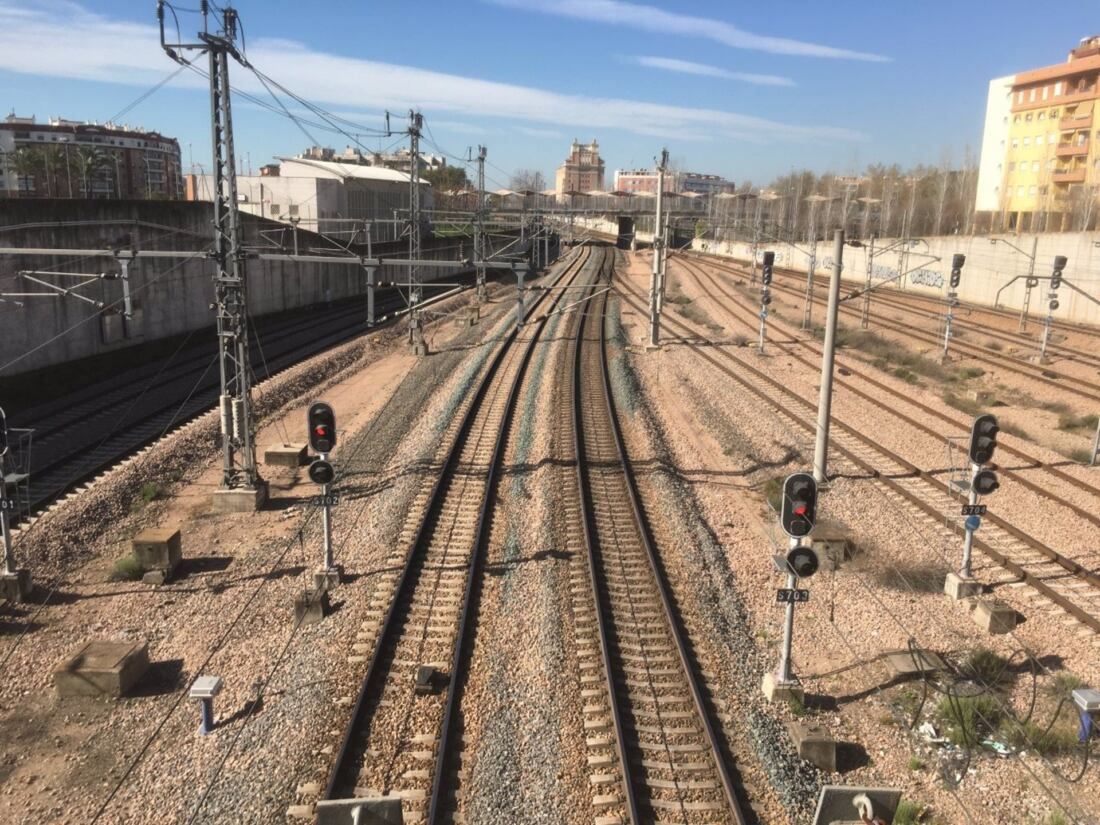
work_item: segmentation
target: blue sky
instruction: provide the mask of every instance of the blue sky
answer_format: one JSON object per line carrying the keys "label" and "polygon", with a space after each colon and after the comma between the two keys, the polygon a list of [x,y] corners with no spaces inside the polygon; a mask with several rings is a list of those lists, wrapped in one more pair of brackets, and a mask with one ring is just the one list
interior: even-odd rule
{"label": "blue sky", "polygon": [[[262,72],[307,99],[368,127],[382,128],[381,112],[390,108],[397,126],[410,106],[421,107],[435,143],[456,155],[479,143],[488,146],[490,185],[501,186],[518,166],[540,169],[550,181],[572,138],[599,138],[608,169],[649,164],[664,144],[682,167],[762,184],[794,167],[850,172],[872,162],[933,163],[979,148],[987,83],[993,77],[1064,60],[1069,48],[1100,26],[1094,0],[1063,0],[1056,14],[1042,14],[1034,2],[976,2],[853,0],[756,3],[599,0],[463,0],[404,3],[238,0],[249,57]],[[101,120],[111,117],[175,68],[156,42],[154,0],[0,0],[0,105],[19,114]],[[178,137],[185,162],[210,163],[208,105],[201,78],[186,72],[133,109],[123,120]],[[295,154],[311,141],[290,121],[240,100],[235,111],[238,155],[257,166],[277,155]],[[243,90],[267,98],[257,78],[236,65],[230,72]],[[351,141],[345,136],[311,130],[321,142],[341,148]],[[198,29],[197,15],[180,13],[184,35]],[[178,8],[196,8],[199,0],[178,0]],[[361,137],[362,143],[376,148],[379,137]]]}

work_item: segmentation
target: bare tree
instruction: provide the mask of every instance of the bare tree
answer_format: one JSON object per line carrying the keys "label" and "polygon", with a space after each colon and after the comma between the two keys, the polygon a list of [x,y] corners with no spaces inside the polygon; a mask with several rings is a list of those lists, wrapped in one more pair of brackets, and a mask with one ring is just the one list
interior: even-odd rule
{"label": "bare tree", "polygon": [[540,171],[528,169],[517,169],[511,176],[509,184],[509,188],[515,191],[526,191],[541,192],[547,188],[546,179]]}

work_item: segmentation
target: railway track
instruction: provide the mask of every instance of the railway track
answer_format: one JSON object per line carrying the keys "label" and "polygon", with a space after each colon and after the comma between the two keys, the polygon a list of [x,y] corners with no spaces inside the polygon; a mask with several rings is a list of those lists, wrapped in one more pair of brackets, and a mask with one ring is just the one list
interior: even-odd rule
{"label": "railway track", "polygon": [[[198,343],[181,345],[178,361],[137,365],[58,399],[21,410],[8,409],[10,426],[34,428],[30,487],[30,511],[32,515],[75,487],[172,430],[215,407],[220,389],[213,329],[194,332]],[[364,313],[359,301],[327,311],[317,311],[258,322],[251,346],[251,360],[260,380],[365,332]],[[394,292],[380,297],[377,310],[380,316],[398,312],[404,306],[401,296]],[[445,290],[437,288],[426,293],[428,298]],[[377,324],[375,330],[393,321]]]}
{"label": "railway track", "polygon": [[[465,668],[469,659],[480,576],[496,495],[497,475],[526,368],[548,317],[545,312],[540,319],[507,334],[472,393],[442,464],[442,469],[426,499],[423,520],[418,520],[394,583],[371,605],[361,637],[375,640],[360,644],[372,652],[323,796],[324,800],[400,797],[406,823],[456,821],[461,745],[459,712]],[[564,272],[559,283],[567,285],[585,277],[594,254],[586,246]],[[565,292],[542,293],[532,311],[546,302],[556,306]]]}
{"label": "railway track", "polygon": [[716,714],[685,635],[648,528],[616,416],[609,381],[604,324],[607,293],[590,302],[577,328],[573,355],[572,420],[587,569],[574,576],[575,603],[579,582],[588,577],[590,608],[576,617],[578,645],[582,652],[582,691],[586,738],[597,825],[617,823],[746,823],[739,787],[720,737]]}
{"label": "railway track", "polygon": [[[1100,384],[1006,355],[955,338],[951,344],[952,350],[992,366],[1008,370],[1038,383],[1070,393],[1093,402],[1100,402]],[[875,322],[880,327],[936,347],[942,346],[942,337],[919,326],[891,319],[885,319],[879,316]],[[786,293],[797,299],[804,298],[804,288],[773,280],[772,289]],[[842,302],[839,310],[842,315],[850,317],[859,317],[861,310]],[[708,261],[710,265],[722,270],[743,275],[749,274],[735,267]],[[798,273],[776,268],[776,274],[791,278],[806,278]],[[826,300],[815,292],[814,305],[825,307]]]}
{"label": "railway track", "polygon": [[[854,366],[851,360],[838,360],[837,364],[844,367],[850,377],[868,383],[874,390],[874,394],[859,387],[843,376],[834,376],[834,384],[899,419],[907,425],[938,441],[952,433],[962,438],[969,434],[971,421],[961,422],[942,412],[898,391],[886,383],[876,379]],[[1003,475],[1031,492],[1049,499],[1099,528],[1100,516],[1097,511],[1073,502],[1028,478],[1022,472],[1026,470],[1039,470],[1055,479],[1073,486],[1100,500],[1100,487],[1068,473],[1017,447],[1002,442],[998,449],[1024,463],[1016,467],[1001,465],[997,468]],[[703,266],[693,261],[679,261],[685,270],[697,278],[704,292],[712,297],[721,296],[725,302],[719,304],[754,333],[758,323],[756,310],[743,304],[741,298]],[[773,341],[768,343],[814,372],[819,369],[822,349],[815,341],[791,338],[784,341]],[[952,428],[946,432],[932,427],[915,417],[901,413],[897,404],[908,404],[930,419],[940,421]],[[812,359],[799,354],[792,345],[812,354]],[[884,396],[895,400],[890,406],[883,402]]]}
{"label": "railway track", "polygon": [[[987,515],[980,539],[976,535],[973,546],[1006,571],[1095,633],[1100,635],[1100,576],[1001,519]],[[833,454],[843,456],[856,472],[882,487],[885,494],[899,509],[903,508],[942,538],[944,544],[959,542],[955,530],[946,526],[947,515],[958,510],[959,499],[953,496],[943,481],[913,464],[834,416],[830,449]],[[816,406],[748,361],[720,347],[703,346],[698,343],[703,334],[666,314],[665,325],[680,332],[679,342],[708,364],[752,393],[782,420],[789,422],[792,432],[816,432]],[[623,297],[643,318],[648,314],[645,297],[629,286]]]}

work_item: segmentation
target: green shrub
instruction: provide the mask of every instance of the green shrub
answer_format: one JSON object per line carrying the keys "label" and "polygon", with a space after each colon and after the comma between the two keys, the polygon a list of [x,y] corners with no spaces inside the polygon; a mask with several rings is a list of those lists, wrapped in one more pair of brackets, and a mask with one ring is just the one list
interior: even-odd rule
{"label": "green shrub", "polygon": [[117,560],[110,577],[111,581],[136,581],[141,579],[144,573],[144,569],[138,561],[133,555],[127,555]]}
{"label": "green shrub", "polygon": [[907,800],[902,800],[899,804],[893,820],[894,825],[918,825],[923,819],[922,815],[926,806],[920,803]]}
{"label": "green shrub", "polygon": [[1053,698],[1060,699],[1063,697],[1068,697],[1074,690],[1083,686],[1084,682],[1077,676],[1067,671],[1063,671],[1054,675],[1053,679],[1047,687],[1048,694]]}
{"label": "green shrub", "polygon": [[1045,725],[1028,722],[1022,724],[1010,719],[1004,720],[1000,725],[998,731],[999,738],[1013,749],[1021,751],[1027,750],[1045,755],[1056,755],[1074,750],[1078,743],[1076,731],[1062,719],[1070,717],[1063,713],[1048,731]]}
{"label": "green shrub", "polygon": [[777,513],[781,510],[782,504],[783,484],[786,476],[779,475],[769,478],[763,485],[762,491],[768,503]]}
{"label": "green shrub", "polygon": [[994,731],[1003,719],[1003,711],[998,701],[992,696],[983,694],[969,697],[958,697],[953,700],[946,696],[937,705],[936,716],[945,728],[945,735],[954,745],[974,745]]}
{"label": "green shrub", "polygon": [[1097,427],[1098,419],[1098,415],[1091,415],[1075,416],[1071,414],[1061,414],[1057,427],[1061,430],[1067,430],[1084,429],[1093,430]]}
{"label": "green shrub", "polygon": [[977,648],[970,652],[962,668],[964,674],[984,687],[997,688],[1011,681],[1013,675],[1007,669],[1007,659],[986,648]]}

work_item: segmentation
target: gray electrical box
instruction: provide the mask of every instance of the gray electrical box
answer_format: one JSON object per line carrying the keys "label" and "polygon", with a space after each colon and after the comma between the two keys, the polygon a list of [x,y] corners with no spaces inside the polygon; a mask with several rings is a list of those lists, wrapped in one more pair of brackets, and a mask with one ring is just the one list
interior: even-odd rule
{"label": "gray electrical box", "polygon": [[850,786],[824,786],[821,791],[813,825],[862,825],[861,809],[871,817],[880,819],[887,825],[892,825],[896,811],[901,799],[902,793],[899,789]]}
{"label": "gray electrical box", "polygon": [[1079,688],[1072,691],[1072,698],[1079,709],[1090,714],[1100,712],[1100,690],[1092,688]]}

